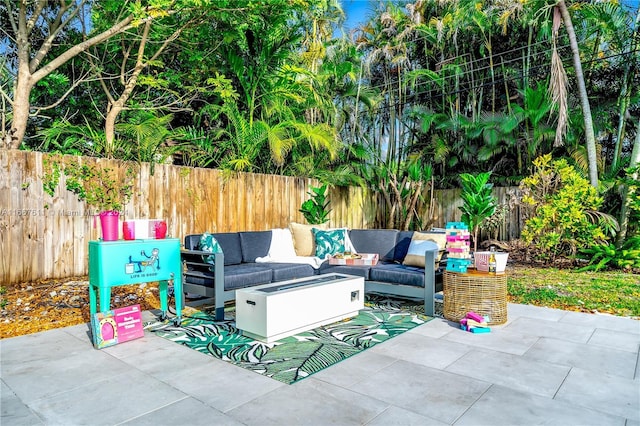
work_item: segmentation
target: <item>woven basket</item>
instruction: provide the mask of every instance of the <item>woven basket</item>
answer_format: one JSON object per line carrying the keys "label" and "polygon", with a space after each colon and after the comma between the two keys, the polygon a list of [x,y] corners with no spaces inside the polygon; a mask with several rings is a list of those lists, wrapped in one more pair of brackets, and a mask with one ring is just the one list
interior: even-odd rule
{"label": "woven basket", "polygon": [[470,270],[466,273],[460,273],[444,271],[443,294],[443,314],[446,319],[457,322],[464,318],[468,311],[472,311],[484,316],[490,316],[489,325],[504,324],[507,320],[507,274],[491,274]]}

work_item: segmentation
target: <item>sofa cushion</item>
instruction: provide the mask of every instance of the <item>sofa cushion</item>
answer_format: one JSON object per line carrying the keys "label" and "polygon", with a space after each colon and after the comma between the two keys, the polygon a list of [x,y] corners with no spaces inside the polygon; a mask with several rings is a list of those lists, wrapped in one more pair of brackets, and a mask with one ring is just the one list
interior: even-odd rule
{"label": "sofa cushion", "polygon": [[270,267],[272,274],[272,281],[274,282],[308,277],[315,275],[315,270],[312,266],[307,264],[285,263],[268,263],[263,265]]}
{"label": "sofa cushion", "polygon": [[326,229],[326,224],[312,225],[308,225],[291,222],[289,228],[291,231],[293,239],[295,251],[298,256],[315,256],[315,240],[312,232],[312,228],[322,229]]}
{"label": "sofa cushion", "polygon": [[273,275],[271,268],[264,264],[248,263],[241,264],[225,265],[224,274],[224,286],[225,290],[231,290],[251,286],[270,283]]}
{"label": "sofa cushion", "polygon": [[434,242],[438,247],[438,252],[436,256],[436,263],[440,262],[441,259],[446,249],[446,233],[438,232],[414,232],[411,240],[425,240]]}
{"label": "sofa cushion", "polygon": [[213,235],[221,246],[224,254],[224,262],[225,266],[229,265],[240,264],[242,261],[242,251],[239,232],[231,232],[229,233],[214,233]]}
{"label": "sofa cushion", "polygon": [[185,237],[185,249],[188,250],[198,250],[198,249],[200,242],[201,234],[190,234]]}
{"label": "sofa cushion", "polygon": [[316,228],[311,228],[315,239],[316,252],[315,250],[315,256],[324,259],[331,255],[338,253],[342,253],[345,251],[346,229],[323,230]]}
{"label": "sofa cushion", "polygon": [[394,253],[394,261],[398,263],[402,263],[405,258],[409,248],[412,238],[414,231],[399,231],[396,240],[396,245]]}
{"label": "sofa cushion", "polygon": [[372,281],[385,282],[420,287],[424,287],[424,269],[421,268],[396,264],[380,264],[370,270],[370,280]]}
{"label": "sofa cushion", "polygon": [[263,257],[268,255],[272,239],[272,231],[252,231],[250,232],[239,232],[242,255],[242,261],[246,263],[255,262],[256,257]]}
{"label": "sofa cushion", "polygon": [[337,273],[341,274],[352,275],[362,277],[366,280],[369,280],[370,272],[369,272],[372,266],[368,265],[332,265],[325,261],[320,268],[319,273],[322,274]]}
{"label": "sofa cushion", "polygon": [[214,286],[214,272],[210,271],[196,270],[190,270],[189,273],[184,276],[185,283],[193,284],[213,288]]}
{"label": "sofa cushion", "polygon": [[379,254],[379,261],[388,262],[396,261],[395,254],[396,239],[399,231],[395,230],[379,229],[353,229],[349,231],[350,238],[355,250],[359,253],[375,253]]}

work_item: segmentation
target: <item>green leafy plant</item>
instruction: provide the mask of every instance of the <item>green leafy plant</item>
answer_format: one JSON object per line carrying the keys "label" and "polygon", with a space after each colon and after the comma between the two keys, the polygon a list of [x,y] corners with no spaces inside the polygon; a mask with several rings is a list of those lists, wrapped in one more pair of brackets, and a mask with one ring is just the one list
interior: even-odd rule
{"label": "green leafy plant", "polygon": [[621,248],[616,248],[615,244],[601,244],[580,250],[580,255],[590,258],[588,265],[578,270],[581,271],[599,271],[605,269],[612,268],[621,269],[629,271],[636,269],[640,270],[640,237],[636,236],[625,240]]}
{"label": "green leafy plant", "polygon": [[331,210],[328,208],[330,203],[326,196],[327,189],[327,185],[323,185],[320,187],[311,187],[311,191],[308,192],[311,198],[303,202],[299,211],[302,213],[309,224],[321,224],[329,221],[328,216]]}
{"label": "green leafy plant", "polygon": [[552,260],[558,256],[575,256],[580,250],[600,244],[606,244],[607,239],[604,232],[617,225],[614,218],[599,211],[603,201],[594,187],[563,159],[552,161],[550,154],[534,159],[535,173],[521,181],[520,187],[522,194],[522,203],[530,209],[521,234],[524,242],[535,248],[534,255],[541,260]]}
{"label": "green leafy plant", "polygon": [[474,252],[477,248],[478,231],[481,224],[495,213],[496,209],[496,199],[492,193],[492,189],[493,185],[488,182],[491,172],[480,173],[476,176],[465,173],[460,175],[462,187],[461,198],[464,204],[459,208],[462,212],[461,220],[469,226],[473,233],[474,239]]}
{"label": "green leafy plant", "polygon": [[7,305],[8,304],[8,300],[4,298],[4,296],[6,293],[6,287],[2,286],[0,286],[0,309],[4,309]]}
{"label": "green leafy plant", "polygon": [[[366,165],[360,170],[373,191],[379,192],[385,204],[383,221],[385,228],[406,230],[412,229],[425,229],[433,223],[433,196],[434,178],[432,165],[423,163],[422,157],[412,154],[406,160],[399,163],[395,162],[381,162],[375,165]],[[425,200],[424,194],[431,192],[431,199]]]}
{"label": "green leafy plant", "polygon": [[48,161],[47,166],[48,170],[43,177],[43,186],[46,193],[52,196],[62,174],[66,176],[66,189],[77,195],[79,200],[85,201],[87,207],[94,208],[98,211],[120,211],[130,199],[133,193],[133,181],[135,173],[134,167],[127,167],[123,175],[118,169],[107,167],[102,167],[98,164],[80,164],[79,157],[65,158],[59,157]]}
{"label": "green leafy plant", "polygon": [[100,168],[93,166],[83,165],[77,168],[64,169],[67,176],[67,189],[76,194],[80,200],[84,200],[88,206],[97,208],[100,211],[117,211],[122,210],[123,206],[128,202],[132,195],[133,183],[133,170],[129,167],[125,173],[125,179],[121,181],[117,174],[117,170],[110,168]]}

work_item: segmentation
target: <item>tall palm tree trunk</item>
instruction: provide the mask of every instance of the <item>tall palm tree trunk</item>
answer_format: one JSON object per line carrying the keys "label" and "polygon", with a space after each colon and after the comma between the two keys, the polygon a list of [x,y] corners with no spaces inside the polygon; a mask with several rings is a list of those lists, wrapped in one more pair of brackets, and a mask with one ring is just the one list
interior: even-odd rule
{"label": "tall palm tree trunk", "polygon": [[[622,143],[625,132],[627,112],[630,104],[631,92],[630,86],[635,70],[635,61],[629,60],[626,64],[624,70],[624,76],[622,80],[622,86],[619,98],[619,118],[616,142],[612,164],[612,169],[616,168],[621,157]],[[628,48],[624,53],[635,52],[638,46],[640,39],[640,6],[637,11],[631,45]]]}
{"label": "tall palm tree trunk", "polygon": [[557,4],[563,19],[570,42],[579,94],[583,113],[584,125],[589,171],[589,181],[592,186],[597,187],[598,183],[597,156],[592,116],[584,79],[579,50],[575,32],[568,9],[564,0],[559,0]]}
{"label": "tall palm tree trunk", "polygon": [[[628,197],[629,189],[628,185],[625,185],[622,195],[622,202],[619,221],[620,225],[620,230],[617,235],[616,242],[616,247],[620,248],[626,238],[630,212],[628,206],[629,202]],[[640,163],[640,131],[636,131],[636,136],[630,160],[630,167],[632,168]],[[639,177],[637,172],[631,176],[635,181]],[[637,127],[640,129],[640,119]]]}

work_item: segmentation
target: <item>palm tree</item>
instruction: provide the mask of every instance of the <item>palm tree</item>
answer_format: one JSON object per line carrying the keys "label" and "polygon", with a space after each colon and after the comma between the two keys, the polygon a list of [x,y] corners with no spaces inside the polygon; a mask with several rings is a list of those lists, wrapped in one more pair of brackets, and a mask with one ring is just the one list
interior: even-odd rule
{"label": "palm tree", "polygon": [[[616,247],[621,248],[627,236],[627,231],[629,226],[630,208],[629,203],[630,205],[630,184],[626,183],[623,188],[622,201],[619,223],[620,225],[620,229],[617,236]],[[640,164],[640,131],[637,130],[634,144],[630,160],[630,168],[631,172],[629,178],[634,182],[637,192],[637,183],[640,176],[639,175],[638,165]],[[638,125],[638,129],[640,129],[640,119]],[[636,199],[640,197],[636,194]]]}
{"label": "palm tree", "polygon": [[[584,78],[577,39],[571,18],[566,4],[564,0],[558,0],[556,6],[562,18],[570,42],[576,79],[578,87],[579,96],[583,113],[585,138],[589,164],[589,180],[591,185],[598,188],[598,178],[597,157],[595,137],[590,105]],[[554,15],[554,27],[556,27],[555,20],[557,19]],[[561,116],[566,112],[560,111]],[[561,78],[557,74],[555,78]],[[554,77],[552,71],[552,78]]]}
{"label": "palm tree", "polygon": [[[552,148],[551,143],[555,136],[555,132],[546,122],[552,109],[552,105],[547,95],[547,89],[539,82],[535,88],[525,86],[524,90],[519,91],[523,101],[522,105],[517,104],[512,106],[513,112],[518,119],[521,125],[520,139],[518,145],[517,152],[518,164],[518,174],[524,173],[524,164],[531,164],[534,159],[541,155],[551,152]],[[522,158],[525,153],[527,158]]]}
{"label": "palm tree", "polygon": [[[158,117],[152,113],[146,112],[141,112],[133,115],[126,123],[119,123],[115,125],[115,130],[126,136],[133,138],[135,143],[134,155],[139,163],[144,162],[150,162],[150,175],[154,175],[154,167],[156,163],[164,163],[175,150],[166,145],[168,141],[175,133],[169,128],[174,115],[170,114]],[[178,133],[181,130],[176,129]]]}

